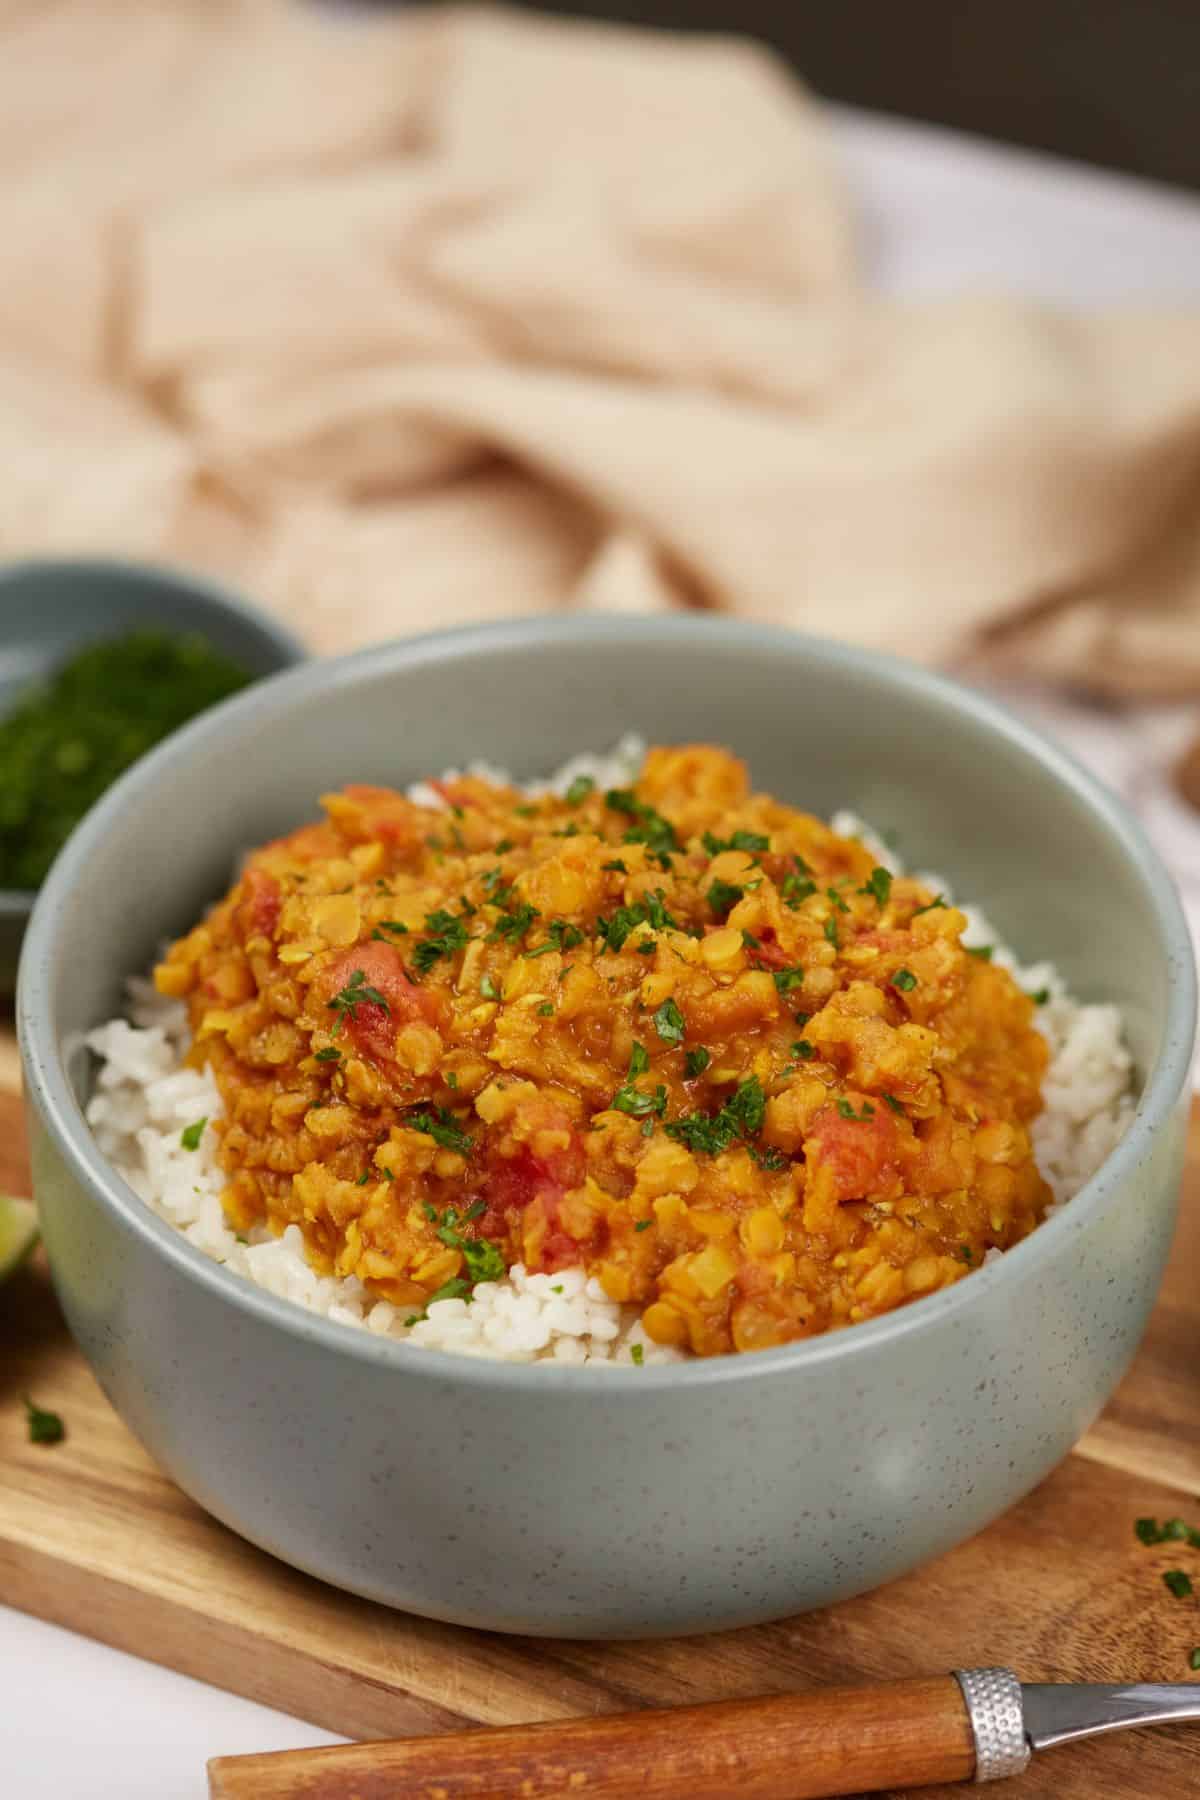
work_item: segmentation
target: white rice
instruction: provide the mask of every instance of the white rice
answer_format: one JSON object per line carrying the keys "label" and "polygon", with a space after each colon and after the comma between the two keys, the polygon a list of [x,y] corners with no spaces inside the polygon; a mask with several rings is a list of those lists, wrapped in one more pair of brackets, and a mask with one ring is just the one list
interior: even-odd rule
{"label": "white rice", "polygon": [[[636,1308],[618,1306],[582,1268],[535,1275],[516,1264],[503,1281],[479,1283],[471,1300],[435,1301],[415,1324],[409,1311],[373,1297],[356,1277],[319,1276],[305,1258],[303,1234],[295,1224],[277,1238],[264,1225],[241,1237],[228,1224],[220,1200],[225,1181],[212,1124],[222,1109],[213,1074],[184,1066],[189,1032],[185,1005],[159,996],[148,980],[131,980],[129,1018],[118,1018],[91,1032],[87,1042],[101,1062],[86,1116],[100,1148],[143,1201],[205,1253],[269,1292],[344,1325],[421,1345],[494,1360],[621,1366],[678,1361],[681,1353],[656,1345],[643,1332]],[[995,945],[993,960],[1010,969],[1025,990],[1050,993],[1036,1017],[1052,1053],[1043,1088],[1045,1107],[1033,1126],[1034,1153],[1059,1207],[1073,1197],[1119,1142],[1133,1115],[1131,1059],[1123,1044],[1118,1009],[1075,1002],[1052,964],[1021,967],[976,910],[964,907],[970,921],[963,942]],[[529,792],[563,791],[581,774],[604,786],[629,785],[639,768],[644,746],[630,736],[609,757],[576,756],[545,783],[529,784]],[[897,870],[896,858],[870,828],[850,813],[839,813],[831,823],[838,833],[861,838],[883,864]],[[427,807],[445,804],[434,789],[419,783],[409,793]],[[202,1118],[207,1121],[195,1150],[184,1149],[181,1133]],[[504,773],[477,762],[466,771],[504,782]],[[950,899],[946,881],[931,874],[922,878]]]}

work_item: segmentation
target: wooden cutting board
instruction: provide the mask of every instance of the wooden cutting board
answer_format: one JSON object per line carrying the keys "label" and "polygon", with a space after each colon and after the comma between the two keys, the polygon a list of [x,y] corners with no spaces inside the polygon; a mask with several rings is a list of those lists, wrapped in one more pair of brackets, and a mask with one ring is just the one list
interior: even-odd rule
{"label": "wooden cutting board", "polygon": [[[506,1638],[421,1621],[341,1594],[272,1560],[205,1516],[156,1469],[107,1404],[67,1334],[38,1259],[0,1297],[0,1600],[354,1738],[446,1731],[470,1722],[506,1723],[944,1671],[956,1666],[1011,1664],[1028,1680],[1187,1680],[1189,1652],[1200,1643],[1200,1602],[1173,1600],[1160,1579],[1167,1568],[1188,1567],[1200,1587],[1200,1552],[1177,1546],[1147,1549],[1134,1538],[1135,1518],[1181,1516],[1200,1523],[1200,1110],[1194,1117],[1181,1227],[1161,1299],[1139,1359],[1100,1423],[1037,1491],[977,1539],[911,1576],[843,1606],[759,1628],[662,1643],[581,1644]],[[1096,1740],[1044,1756],[1002,1790],[1017,1800],[1183,1800],[1200,1792],[1200,1727]],[[28,1192],[28,1175],[11,1042],[0,1036],[0,1189]],[[54,1449],[28,1443],[21,1395],[63,1414],[68,1438]],[[924,1790],[949,1800],[966,1789]]]}

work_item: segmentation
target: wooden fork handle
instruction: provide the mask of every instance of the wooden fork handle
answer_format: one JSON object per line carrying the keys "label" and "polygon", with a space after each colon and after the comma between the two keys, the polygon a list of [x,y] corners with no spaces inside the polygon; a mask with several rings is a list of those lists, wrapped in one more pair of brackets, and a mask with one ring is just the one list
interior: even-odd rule
{"label": "wooden fork handle", "polygon": [[533,1725],[475,1729],[444,1735],[216,1759],[209,1763],[210,1800],[632,1800],[810,1800],[969,1779],[975,1768],[974,1740],[962,1692],[953,1676]]}

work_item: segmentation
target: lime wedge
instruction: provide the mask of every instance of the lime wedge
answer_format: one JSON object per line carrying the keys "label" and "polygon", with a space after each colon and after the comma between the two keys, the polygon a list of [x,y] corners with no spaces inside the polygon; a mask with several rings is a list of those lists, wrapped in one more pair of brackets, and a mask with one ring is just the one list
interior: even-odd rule
{"label": "lime wedge", "polygon": [[26,1199],[0,1195],[0,1282],[10,1275],[25,1259],[38,1237],[37,1216],[32,1202]]}

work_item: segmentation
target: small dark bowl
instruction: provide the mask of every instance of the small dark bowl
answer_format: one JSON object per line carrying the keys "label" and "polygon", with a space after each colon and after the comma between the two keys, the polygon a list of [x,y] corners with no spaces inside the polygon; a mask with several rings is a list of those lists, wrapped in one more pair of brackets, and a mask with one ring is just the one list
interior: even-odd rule
{"label": "small dark bowl", "polygon": [[[271,675],[306,658],[306,648],[291,631],[250,604],[199,577],[167,569],[95,559],[27,561],[0,568],[0,719],[28,687],[86,644],[140,628],[157,628],[180,633],[196,632],[255,676]],[[10,996],[15,986],[18,957],[35,892],[0,888],[0,997]]]}

